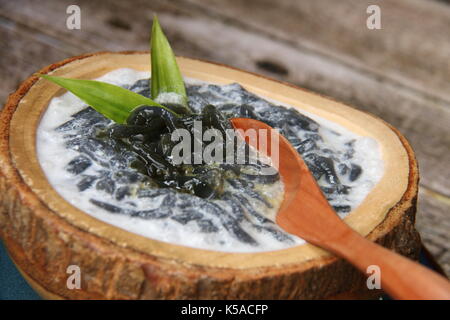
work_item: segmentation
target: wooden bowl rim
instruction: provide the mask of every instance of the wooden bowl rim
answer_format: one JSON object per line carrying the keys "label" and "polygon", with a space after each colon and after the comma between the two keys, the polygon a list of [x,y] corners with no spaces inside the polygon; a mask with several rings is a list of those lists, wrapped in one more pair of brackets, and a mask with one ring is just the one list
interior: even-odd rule
{"label": "wooden bowl rim", "polygon": [[[281,267],[288,264],[298,264],[328,256],[326,252],[309,244],[282,250],[252,253],[231,253],[197,249],[163,242],[151,239],[129,232],[96,219],[69,204],[50,186],[37,160],[35,149],[35,129],[28,133],[26,124],[31,122],[35,128],[49,101],[48,96],[52,97],[63,91],[54,85],[32,75],[19,89],[21,97],[8,102],[6,112],[10,112],[12,117],[11,123],[1,123],[2,130],[10,132],[9,141],[1,141],[2,159],[6,151],[11,158],[13,167],[20,175],[26,186],[51,212],[67,221],[73,226],[119,245],[154,257],[196,265],[224,268],[241,269],[276,266]],[[388,180],[395,197],[381,207],[375,199],[366,199],[362,205],[348,216],[345,221],[363,235],[376,239],[386,232],[386,228],[380,225],[391,212],[401,210],[405,204],[410,204],[417,191],[418,172],[416,162],[411,149],[405,138],[396,130],[377,117],[354,109],[343,104],[294,86],[230,67],[203,61],[178,57],[182,72],[187,76],[204,80],[221,83],[231,75],[239,75],[241,80],[234,79],[252,92],[271,98],[317,114],[321,116],[340,123],[345,123],[347,128],[358,133],[383,132],[392,144],[383,143],[390,151],[384,155],[396,155],[398,162],[394,162],[392,167],[388,167],[385,172],[395,173]],[[108,71],[108,65],[115,61],[113,70],[123,66],[118,61],[129,65],[132,56],[137,62],[128,67],[144,70],[149,70],[149,61],[148,52],[102,52],[83,55],[59,64],[53,69],[49,67],[43,69],[45,73],[75,77],[82,76],[95,78]],[[82,67],[85,62],[95,64],[96,72],[84,73]],[[365,127],[361,128],[352,121],[365,118]],[[369,224],[366,209],[376,206],[370,217],[373,221]],[[202,66],[207,69],[199,73],[197,66]],[[108,55],[114,61],[107,61],[104,55]],[[32,98],[44,103],[39,106]],[[380,190],[382,195],[386,190]],[[361,218],[362,213],[367,216]]]}

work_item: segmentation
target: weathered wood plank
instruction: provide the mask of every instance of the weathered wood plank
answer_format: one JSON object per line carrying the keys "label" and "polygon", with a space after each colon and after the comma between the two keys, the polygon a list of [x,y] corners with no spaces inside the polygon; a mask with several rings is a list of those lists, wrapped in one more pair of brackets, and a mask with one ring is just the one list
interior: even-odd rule
{"label": "weathered wood plank", "polygon": [[416,220],[416,226],[420,233],[423,241],[426,246],[434,256],[450,278],[450,243],[449,239],[450,221],[450,200],[439,195],[425,188],[421,188],[419,192],[418,212]]}
{"label": "weathered wood plank", "polygon": [[[74,54],[76,50],[71,50],[65,45],[61,45],[55,38],[47,37],[38,31],[31,29],[24,25],[0,17],[0,50],[2,53],[0,56],[0,64],[2,72],[2,80],[0,83],[0,98],[3,103],[6,99],[8,94],[12,92],[24,79],[36,71],[40,68],[53,62],[61,60]],[[36,41],[37,35],[41,41]]]}
{"label": "weathered wood plank", "polygon": [[[450,75],[448,32],[450,28],[450,8],[442,4],[419,0],[385,0],[377,2],[382,6],[383,29],[374,31],[366,29],[365,24],[367,16],[365,10],[372,2],[368,0],[346,0],[335,6],[333,0],[291,2],[287,0],[278,1],[275,8],[272,1],[265,0],[253,1],[233,0],[229,1],[179,0],[168,3],[157,1],[150,2],[137,0],[132,7],[119,1],[100,2],[78,1],[82,11],[84,32],[78,32],[80,36],[65,28],[65,9],[72,1],[58,1],[38,4],[32,1],[6,2],[1,5],[6,12],[17,11],[24,16],[45,23],[42,25],[55,27],[59,33],[69,35],[67,42],[75,35],[78,39],[87,38],[102,47],[112,49],[122,47],[119,41],[109,41],[109,39],[120,39],[126,34],[127,45],[142,47],[142,39],[147,40],[148,28],[145,22],[152,18],[150,13],[168,11],[173,14],[181,13],[186,14],[193,9],[206,10],[208,15],[222,20],[227,19],[234,24],[240,22],[243,26],[276,38],[302,46],[304,50],[311,50],[319,54],[330,56],[354,67],[365,68],[372,72],[395,78],[395,74],[402,75],[402,81],[410,81],[412,86],[432,92],[438,90],[437,97],[444,95],[450,96],[448,79]],[[428,24],[417,24],[418,19],[427,19]],[[424,85],[414,85],[415,80]]]}
{"label": "weathered wood plank", "polygon": [[[297,1],[283,0],[277,1],[275,9],[273,1],[267,0],[254,1],[236,0],[227,1],[213,0],[187,0],[188,2],[197,4],[199,8],[204,7],[221,17],[240,22],[244,26],[266,34],[275,38],[300,46],[304,49],[338,60],[349,67],[366,70],[415,89],[426,95],[430,94],[450,102],[450,44],[449,40],[450,26],[450,8],[444,4],[421,0],[383,0],[374,2],[370,0],[352,0],[340,1],[338,6],[334,0],[309,0]],[[369,30],[366,26],[367,6],[377,3],[381,9],[382,30]]]}

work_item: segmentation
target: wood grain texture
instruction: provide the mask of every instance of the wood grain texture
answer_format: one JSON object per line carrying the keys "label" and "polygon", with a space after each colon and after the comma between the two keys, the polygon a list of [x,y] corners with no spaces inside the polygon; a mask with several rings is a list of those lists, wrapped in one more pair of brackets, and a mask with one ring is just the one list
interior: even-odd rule
{"label": "wood grain texture", "polygon": [[[368,30],[365,26],[367,0],[335,1],[331,0],[277,1],[209,1],[195,0],[153,1],[135,0],[132,5],[121,1],[22,1],[0,1],[0,65],[5,76],[0,84],[0,100],[4,101],[23,79],[43,66],[70,56],[93,51],[147,49],[152,15],[157,12],[177,54],[212,60],[263,74],[299,85],[332,97],[378,115],[398,128],[409,140],[417,155],[421,171],[421,185],[438,197],[422,192],[419,197],[418,226],[426,243],[444,266],[450,265],[449,240],[450,184],[448,164],[450,160],[450,44],[448,35],[450,31],[450,7],[447,2],[419,0],[377,0],[382,10],[382,30]],[[70,31],[65,26],[67,5],[76,3],[82,8],[82,29]]]}

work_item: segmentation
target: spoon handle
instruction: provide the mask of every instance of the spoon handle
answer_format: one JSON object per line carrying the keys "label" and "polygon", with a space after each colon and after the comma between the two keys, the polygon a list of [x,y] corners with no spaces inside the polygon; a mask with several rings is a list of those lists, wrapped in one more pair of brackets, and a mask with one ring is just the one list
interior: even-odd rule
{"label": "spoon handle", "polygon": [[349,228],[348,232],[338,241],[333,241],[333,243],[327,243],[328,249],[336,254],[345,258],[360,270],[366,274],[368,267],[373,265],[379,267],[381,282],[381,289],[387,292],[396,299],[450,300],[450,281],[433,271],[394,252],[372,242],[368,240]]}

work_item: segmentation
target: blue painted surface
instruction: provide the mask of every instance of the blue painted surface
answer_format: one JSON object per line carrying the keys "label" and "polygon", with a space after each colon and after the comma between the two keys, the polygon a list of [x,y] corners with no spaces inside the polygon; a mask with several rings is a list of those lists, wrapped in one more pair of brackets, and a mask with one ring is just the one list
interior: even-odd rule
{"label": "blue painted surface", "polygon": [[0,239],[0,300],[30,300],[41,299],[35,292],[27,283],[21,275],[9,257],[5,248],[2,241]]}

